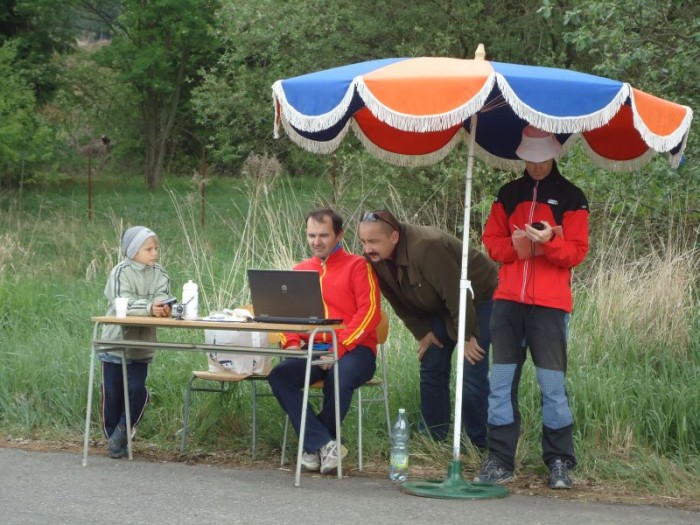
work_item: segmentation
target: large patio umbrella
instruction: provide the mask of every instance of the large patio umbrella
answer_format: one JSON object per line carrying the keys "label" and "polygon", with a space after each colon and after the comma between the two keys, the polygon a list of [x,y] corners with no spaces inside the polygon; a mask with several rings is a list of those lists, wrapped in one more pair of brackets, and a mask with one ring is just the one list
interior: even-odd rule
{"label": "large patio umbrella", "polygon": [[[351,128],[368,151],[389,162],[401,165],[425,165],[440,161],[463,139],[469,147],[465,187],[464,234],[460,290],[460,316],[458,333],[456,385],[462,384],[467,291],[472,290],[466,276],[473,160],[475,156],[492,166],[503,169],[522,170],[523,164],[515,154],[523,128],[529,124],[557,135],[565,153],[578,142],[594,163],[607,169],[628,170],[639,168],[657,153],[667,153],[674,167],[680,162],[692,119],[691,108],[650,95],[623,82],[568,70],[485,61],[484,45],[479,45],[475,59],[437,58],[389,58],[353,64],[277,81],[273,86],[275,109],[275,137],[281,124],[290,138],[303,148],[315,153],[332,153]],[[405,491],[422,496],[456,498],[502,497],[508,492],[500,488],[461,480],[460,445],[462,389],[456,387],[453,457],[445,482],[406,482],[403,487]]]}

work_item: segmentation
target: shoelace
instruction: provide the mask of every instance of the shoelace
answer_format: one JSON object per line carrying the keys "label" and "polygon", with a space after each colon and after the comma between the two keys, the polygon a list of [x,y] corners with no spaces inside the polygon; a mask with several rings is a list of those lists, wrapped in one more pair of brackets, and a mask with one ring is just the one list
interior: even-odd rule
{"label": "shoelace", "polygon": [[501,466],[497,460],[493,459],[488,459],[485,465],[484,466],[484,471],[494,471],[501,470]]}
{"label": "shoelace", "polygon": [[551,472],[553,476],[558,477],[564,477],[565,475],[566,466],[565,466],[564,462],[560,461],[561,460],[557,460],[552,463],[551,468]]}
{"label": "shoelace", "polygon": [[337,445],[335,441],[332,441],[326,450],[326,456],[337,456]]}

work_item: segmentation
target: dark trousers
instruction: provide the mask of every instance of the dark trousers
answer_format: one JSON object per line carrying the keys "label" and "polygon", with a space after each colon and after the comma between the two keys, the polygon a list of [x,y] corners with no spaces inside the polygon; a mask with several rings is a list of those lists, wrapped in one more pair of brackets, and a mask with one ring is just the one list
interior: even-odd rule
{"label": "dark trousers", "polygon": [[[102,411],[103,433],[109,438],[118,424],[126,425],[126,416],[124,398],[122,367],[121,363],[117,364],[108,362],[102,362]],[[148,363],[132,363],[127,365],[127,378],[130,406],[130,411],[132,427],[136,426],[142,417],[149,399],[149,392],[145,385],[148,369]]]}
{"label": "dark trousers", "polygon": [[513,470],[516,450],[520,432],[521,419],[518,401],[518,391],[522,370],[528,346],[534,363],[541,395],[542,409],[542,459],[547,466],[557,457],[569,462],[572,467],[576,465],[573,442],[573,417],[570,409],[565,387],[565,377],[567,365],[567,325],[568,315],[564,310],[529,305],[503,300],[495,300],[493,308],[491,327],[493,348],[488,416],[488,441],[490,454],[500,460],[509,470]]}
{"label": "dark trousers", "polygon": [[[450,391],[451,361],[456,342],[448,336],[444,320],[441,316],[436,315],[431,320],[431,330],[443,344],[442,349],[432,344],[425,353],[420,368],[421,409],[424,421],[434,439],[445,440],[448,434],[451,420],[451,395]],[[488,377],[489,365],[489,349],[491,342],[489,323],[491,315],[492,300],[481,302],[476,308],[477,321],[479,326],[479,335],[477,339],[480,347],[486,351],[484,359],[472,365],[464,359],[462,410],[462,425],[471,442],[479,448],[487,448],[487,413],[489,389]]]}
{"label": "dark trousers", "polygon": [[[305,452],[315,452],[331,440],[336,439],[335,424],[334,376],[332,368],[324,371],[318,364],[311,367],[310,384],[324,380],[322,408],[317,415],[311,406],[307,406],[307,413],[304,446]],[[303,392],[306,361],[298,358],[288,358],[277,365],[268,376],[268,381],[275,396],[289,417],[296,432],[300,434],[303,399]],[[373,377],[376,366],[376,355],[369,347],[357,346],[351,351],[343,355],[334,366],[338,366],[340,418],[341,423],[349,409],[354,391]]]}

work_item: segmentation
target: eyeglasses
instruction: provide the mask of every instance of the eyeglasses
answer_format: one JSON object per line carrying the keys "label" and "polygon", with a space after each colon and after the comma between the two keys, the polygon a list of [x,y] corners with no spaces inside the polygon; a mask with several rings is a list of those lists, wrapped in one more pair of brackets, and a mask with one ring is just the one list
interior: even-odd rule
{"label": "eyeglasses", "polygon": [[374,211],[369,212],[365,213],[361,221],[362,222],[383,222],[391,227],[395,231],[399,230],[398,226],[380,216],[379,214]]}

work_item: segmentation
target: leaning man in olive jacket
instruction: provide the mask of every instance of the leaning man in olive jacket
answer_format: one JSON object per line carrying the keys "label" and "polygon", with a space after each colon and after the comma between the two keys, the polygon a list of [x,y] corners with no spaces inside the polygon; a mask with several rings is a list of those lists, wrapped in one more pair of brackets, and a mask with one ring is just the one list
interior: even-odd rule
{"label": "leaning man in olive jacket", "polygon": [[[420,388],[422,417],[433,439],[445,440],[449,431],[451,415],[450,375],[452,354],[456,345],[459,317],[459,289],[462,255],[462,242],[457,238],[431,227],[400,223],[387,209],[365,213],[359,226],[359,235],[365,256],[372,264],[377,274],[381,292],[418,342],[417,352],[420,363]],[[487,448],[487,432],[486,428],[489,390],[488,375],[488,351],[490,344],[489,323],[493,293],[497,285],[497,267],[486,255],[474,249],[469,249],[468,276],[475,294],[466,301],[468,306],[464,358],[462,421],[464,428],[472,443],[481,450]]]}

